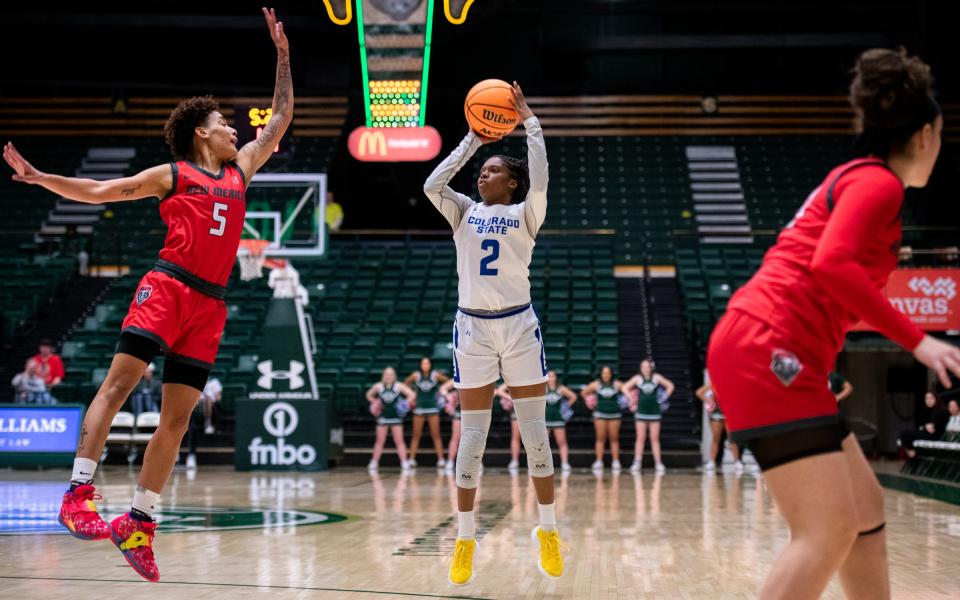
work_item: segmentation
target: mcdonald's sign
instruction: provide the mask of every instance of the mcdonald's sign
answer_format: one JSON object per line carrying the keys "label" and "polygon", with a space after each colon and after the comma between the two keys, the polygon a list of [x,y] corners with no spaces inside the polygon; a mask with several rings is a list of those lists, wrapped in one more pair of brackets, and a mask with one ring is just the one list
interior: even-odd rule
{"label": "mcdonald's sign", "polygon": [[360,127],[351,132],[348,139],[348,149],[354,158],[361,161],[376,162],[405,162],[426,161],[438,156],[442,143],[439,134],[432,126],[424,127],[392,128],[376,128]]}

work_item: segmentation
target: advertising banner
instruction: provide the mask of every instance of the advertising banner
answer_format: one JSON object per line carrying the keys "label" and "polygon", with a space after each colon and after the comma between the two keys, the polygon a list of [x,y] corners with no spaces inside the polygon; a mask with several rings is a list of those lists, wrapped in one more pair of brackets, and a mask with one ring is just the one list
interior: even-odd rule
{"label": "advertising banner", "polygon": [[[957,289],[960,282],[960,269],[900,269],[892,273],[884,292],[891,304],[899,311],[907,316],[923,330],[932,331],[960,330],[960,298],[958,298]],[[854,327],[854,331],[869,331],[873,329],[861,321]]]}

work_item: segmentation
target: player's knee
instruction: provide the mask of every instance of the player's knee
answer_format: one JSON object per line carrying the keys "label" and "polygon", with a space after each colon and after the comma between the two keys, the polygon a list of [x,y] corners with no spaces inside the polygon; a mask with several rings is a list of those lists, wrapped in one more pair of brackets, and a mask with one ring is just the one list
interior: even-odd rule
{"label": "player's knee", "polygon": [[182,435],[187,431],[192,413],[192,411],[185,411],[174,413],[170,412],[161,414],[161,419],[158,429],[162,429],[168,431],[169,433]]}
{"label": "player's knee", "polygon": [[490,424],[492,411],[488,410],[462,411],[462,429],[458,447],[456,471],[458,487],[471,489],[476,487]]}
{"label": "player's knee", "polygon": [[120,373],[121,374],[111,374],[101,386],[98,394],[106,400],[109,404],[118,406],[123,404],[135,387],[139,379],[138,378]]}
{"label": "player's knee", "polygon": [[521,436],[526,450],[530,474],[534,477],[544,477],[554,474],[553,459],[545,419],[545,397],[515,399],[514,404]]}

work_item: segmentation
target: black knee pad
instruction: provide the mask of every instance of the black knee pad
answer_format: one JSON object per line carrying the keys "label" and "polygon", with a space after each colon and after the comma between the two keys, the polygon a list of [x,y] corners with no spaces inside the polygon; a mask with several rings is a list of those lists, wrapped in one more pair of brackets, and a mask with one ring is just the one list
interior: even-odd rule
{"label": "black knee pad", "polygon": [[885,522],[878,526],[869,530],[865,531],[859,533],[858,536],[866,536],[878,533],[882,531],[885,527]]}
{"label": "black knee pad", "polygon": [[193,364],[188,364],[171,357],[167,357],[164,367],[163,378],[163,384],[183,384],[194,388],[201,392],[204,388],[211,369],[201,367]]}
{"label": "black knee pad", "polygon": [[121,334],[116,348],[115,353],[121,353],[130,355],[148,364],[161,352],[161,347],[157,342],[145,336],[125,330]]}

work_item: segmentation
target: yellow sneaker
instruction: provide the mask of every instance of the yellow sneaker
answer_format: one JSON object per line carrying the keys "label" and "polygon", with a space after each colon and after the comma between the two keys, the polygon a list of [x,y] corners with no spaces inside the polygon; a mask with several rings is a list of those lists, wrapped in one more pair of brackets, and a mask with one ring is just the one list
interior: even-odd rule
{"label": "yellow sneaker", "polygon": [[452,562],[449,573],[449,578],[450,582],[456,585],[465,585],[471,582],[473,578],[473,556],[478,545],[475,539],[467,539],[457,538]]}
{"label": "yellow sneaker", "polygon": [[561,541],[557,530],[549,531],[542,531],[538,525],[533,531],[533,537],[540,542],[540,556],[537,563],[538,569],[544,576],[551,578],[559,578],[563,573],[563,558],[561,550],[566,548]]}

